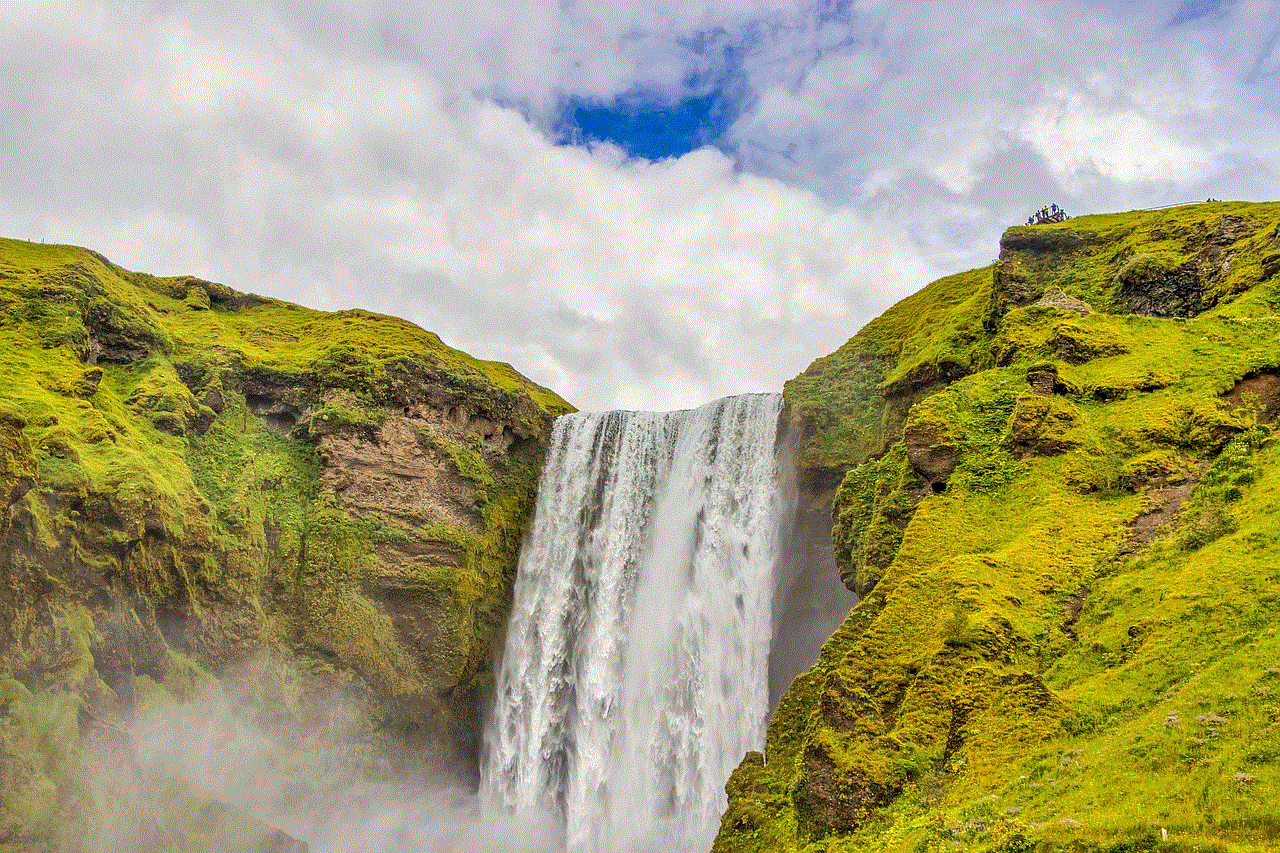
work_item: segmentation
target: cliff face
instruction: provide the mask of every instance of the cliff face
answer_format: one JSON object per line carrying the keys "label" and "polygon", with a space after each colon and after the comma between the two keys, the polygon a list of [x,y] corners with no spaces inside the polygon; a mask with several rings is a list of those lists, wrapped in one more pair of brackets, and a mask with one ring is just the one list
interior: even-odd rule
{"label": "cliff face", "polygon": [[981,850],[1274,850],[1280,781],[1280,443],[1275,438],[1280,391],[1280,204],[1212,204],[1086,218],[1007,231],[995,265],[939,280],[894,307],[785,387],[791,425],[802,433],[800,478],[834,481],[832,546],[844,581],[863,596],[809,670],[795,679],[770,723],[765,755],[749,755],[732,777],[717,851],[814,849],[858,851]]}
{"label": "cliff face", "polygon": [[[104,755],[127,766],[136,759],[127,728],[142,710],[214,692],[243,708],[291,749],[341,739],[348,765],[403,773],[474,755],[478,708],[505,616],[523,527],[530,513],[550,419],[571,407],[502,364],[476,361],[406,322],[361,311],[320,313],[190,278],[160,279],[128,272],[83,249],[0,241],[0,576],[0,849],[79,849],[121,783],[83,773],[87,754]],[[156,851],[177,845],[158,818],[130,835]]]}

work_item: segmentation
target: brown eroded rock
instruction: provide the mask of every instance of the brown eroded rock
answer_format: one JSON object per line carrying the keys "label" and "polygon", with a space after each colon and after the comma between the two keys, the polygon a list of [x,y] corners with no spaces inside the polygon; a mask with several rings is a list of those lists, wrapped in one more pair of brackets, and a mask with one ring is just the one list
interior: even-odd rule
{"label": "brown eroded rock", "polygon": [[946,423],[913,418],[909,416],[904,431],[904,439],[909,462],[916,472],[926,479],[935,493],[945,490],[946,483],[958,462],[958,450],[955,437]]}
{"label": "brown eroded rock", "polygon": [[1271,368],[1250,373],[1240,379],[1233,387],[1223,394],[1223,399],[1236,408],[1248,408],[1253,411],[1259,423],[1269,424],[1274,422],[1280,414],[1280,368]]}
{"label": "brown eroded rock", "polygon": [[1045,456],[1057,455],[1078,447],[1082,441],[1078,438],[1079,412],[1061,396],[1045,396],[1038,393],[1021,397],[1016,403],[1010,424],[1010,449],[1018,456],[1038,455]]}
{"label": "brown eroded rock", "polygon": [[1063,311],[1071,312],[1083,316],[1087,316],[1093,312],[1093,308],[1083,300],[1064,293],[1063,291],[1056,287],[1052,287],[1032,304],[1039,307],[1051,307]]}

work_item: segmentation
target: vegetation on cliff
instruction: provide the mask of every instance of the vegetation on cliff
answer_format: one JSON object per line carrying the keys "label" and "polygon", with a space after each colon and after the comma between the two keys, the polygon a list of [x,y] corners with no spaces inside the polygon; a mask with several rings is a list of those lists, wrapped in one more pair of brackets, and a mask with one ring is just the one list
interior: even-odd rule
{"label": "vegetation on cliff", "polygon": [[796,679],[770,722],[765,754],[748,756],[733,776],[716,850],[997,851],[1275,850],[1280,823],[1280,468],[1280,204],[1211,203],[1166,210],[1095,216],[1008,230],[996,264],[937,281],[890,310],[785,387],[790,417],[803,436],[799,460],[808,471],[847,472],[833,498],[833,543],[845,582],[864,595],[811,669]]}
{"label": "vegetation on cliff", "polygon": [[[350,765],[384,768],[473,750],[477,729],[474,703],[489,676],[491,651],[498,641],[551,417],[571,407],[503,364],[477,361],[404,321],[363,311],[317,312],[188,277],[160,278],[129,272],[84,249],[0,240],[0,575],[0,850],[82,849],[103,842],[87,836],[125,783],[84,772],[91,753],[136,768],[128,727],[141,711],[214,690],[251,711],[287,745],[301,750],[328,733],[345,741]],[[163,809],[129,831],[142,850],[199,849],[190,820],[182,836],[168,830]],[[170,785],[164,799],[171,814],[195,809],[190,793]],[[236,830],[248,839],[253,822],[245,818]]]}

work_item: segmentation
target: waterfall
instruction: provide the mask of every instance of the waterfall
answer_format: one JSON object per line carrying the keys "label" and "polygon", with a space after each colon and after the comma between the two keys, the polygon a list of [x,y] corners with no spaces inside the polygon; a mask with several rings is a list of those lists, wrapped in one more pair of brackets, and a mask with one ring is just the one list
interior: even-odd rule
{"label": "waterfall", "polygon": [[552,813],[562,820],[569,853],[709,849],[725,804],[724,783],[746,751],[761,748],[768,701],[767,681],[774,565],[778,549],[779,503],[774,443],[781,396],[772,394],[733,397],[677,413],[611,412],[558,417],[540,484],[533,528],[521,555],[512,612],[482,759],[482,792],[490,803],[507,811]]}

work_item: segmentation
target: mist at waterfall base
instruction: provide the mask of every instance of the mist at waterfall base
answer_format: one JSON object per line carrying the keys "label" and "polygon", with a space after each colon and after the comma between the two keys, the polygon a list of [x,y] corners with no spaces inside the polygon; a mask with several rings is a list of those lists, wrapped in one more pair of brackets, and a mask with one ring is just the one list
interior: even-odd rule
{"label": "mist at waterfall base", "polygon": [[[499,664],[475,792],[474,770],[407,783],[401,780],[344,777],[340,784],[315,784],[324,769],[282,765],[279,745],[253,723],[252,711],[216,697],[150,715],[133,728],[137,765],[126,774],[138,800],[121,808],[145,808],[149,790],[172,779],[306,842],[313,853],[462,853],[625,853],[709,850],[725,803],[724,782],[747,751],[760,749],[770,701],[770,640],[789,629],[777,624],[774,602],[787,600],[796,569],[786,547],[794,494],[786,448],[775,448],[780,394],[733,397],[684,412],[575,414],[556,419],[534,519],[522,553],[505,651]],[[119,827],[95,827],[100,851],[132,849]],[[788,664],[784,681],[813,661],[816,645]],[[797,627],[813,616],[788,615]],[[813,634],[825,638],[834,623]],[[833,612],[848,611],[843,598]]]}
{"label": "mist at waterfall base", "polygon": [[[467,773],[438,773],[410,782],[397,773],[351,773],[341,733],[325,732],[324,743],[300,750],[255,722],[255,709],[212,694],[179,706],[151,712],[131,727],[132,754],[126,763],[100,755],[85,764],[99,791],[109,791],[116,807],[106,820],[81,828],[84,853],[119,853],[184,848],[186,836],[197,838],[212,825],[222,824],[219,836],[232,845],[219,850],[327,853],[548,853],[563,850],[562,831],[548,815],[493,813],[482,808]],[[288,835],[279,845],[252,841],[245,847],[238,832],[245,815]],[[175,796],[174,782],[187,786],[200,797],[194,808]],[[156,827],[163,827],[162,839],[157,846]],[[344,699],[334,696],[326,700],[339,705]]]}

